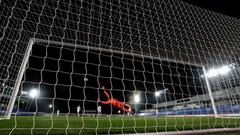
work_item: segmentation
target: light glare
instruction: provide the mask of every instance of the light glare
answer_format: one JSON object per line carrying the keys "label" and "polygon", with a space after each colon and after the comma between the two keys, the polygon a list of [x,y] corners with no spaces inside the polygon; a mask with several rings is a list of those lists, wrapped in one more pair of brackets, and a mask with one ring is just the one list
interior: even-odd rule
{"label": "light glare", "polygon": [[37,97],[38,95],[38,91],[36,89],[32,89],[29,93],[30,97],[33,98]]}
{"label": "light glare", "polygon": [[210,69],[206,75],[206,76],[210,78],[210,77],[214,77],[218,75],[218,70],[216,69]]}
{"label": "light glare", "polygon": [[229,66],[224,66],[219,69],[219,74],[227,74],[230,70]]}
{"label": "light glare", "polygon": [[139,95],[135,95],[134,97],[135,103],[139,103],[140,101],[140,96]]}
{"label": "light glare", "polygon": [[233,68],[235,67],[231,64],[228,66],[226,65],[216,69],[211,69],[204,75],[209,78],[215,77],[219,75],[225,75],[231,71],[231,66]]}
{"label": "light glare", "polygon": [[159,97],[160,96],[160,92],[158,91],[156,91],[155,94],[156,97]]}

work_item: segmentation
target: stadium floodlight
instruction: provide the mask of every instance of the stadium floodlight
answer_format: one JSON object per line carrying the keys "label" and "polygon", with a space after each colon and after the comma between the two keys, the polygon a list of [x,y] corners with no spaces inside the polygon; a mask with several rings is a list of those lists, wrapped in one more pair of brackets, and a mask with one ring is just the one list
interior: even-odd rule
{"label": "stadium floodlight", "polygon": [[223,75],[228,73],[229,71],[230,73],[230,69],[231,70],[229,66],[224,66],[220,68],[219,69],[219,73]]}
{"label": "stadium floodlight", "polygon": [[51,108],[54,106],[51,104],[50,103],[48,107]]}
{"label": "stadium floodlight", "polygon": [[231,70],[231,68],[234,68],[234,65],[232,64],[228,65],[225,65],[219,68],[208,69],[210,70],[205,74],[203,75],[209,78],[212,78],[220,75],[224,75],[228,74]]}
{"label": "stadium floodlight", "polygon": [[218,75],[218,71],[215,69],[211,69],[204,75],[209,78],[214,77]]}
{"label": "stadium floodlight", "polygon": [[139,103],[140,101],[140,95],[139,94],[135,94],[134,97],[134,99],[135,103]]}
{"label": "stadium floodlight", "polygon": [[32,98],[36,98],[39,94],[38,90],[36,89],[31,89],[29,93],[29,96]]}
{"label": "stadium floodlight", "polygon": [[233,63],[229,65],[231,68],[235,69],[235,65],[237,64]]}
{"label": "stadium floodlight", "polygon": [[165,94],[168,89],[162,89],[164,90],[156,91],[155,93],[155,97],[159,97],[160,95]]}
{"label": "stadium floodlight", "polygon": [[155,97],[159,97],[160,95],[160,91],[156,91],[155,93]]}
{"label": "stadium floodlight", "polygon": [[137,114],[139,110],[139,104],[138,104],[140,101],[140,95],[141,94],[138,93],[134,94],[134,100],[135,104],[134,105],[135,110],[135,114]]}

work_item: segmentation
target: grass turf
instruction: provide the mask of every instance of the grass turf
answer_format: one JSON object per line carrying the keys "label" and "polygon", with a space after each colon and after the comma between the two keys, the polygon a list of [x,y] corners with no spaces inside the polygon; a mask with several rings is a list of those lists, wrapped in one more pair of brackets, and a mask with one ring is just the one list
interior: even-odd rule
{"label": "grass turf", "polygon": [[13,117],[9,120],[0,120],[0,135],[9,134],[11,131],[13,135],[18,135],[39,134],[44,134],[48,133],[52,135],[64,134],[68,133],[73,135],[78,134],[119,134],[134,133],[157,132],[161,132],[183,130],[196,130],[200,129],[223,128],[240,127],[240,119],[223,118],[205,117],[124,117],[117,116],[109,117],[92,117],[60,116],[62,117],[38,116],[33,117],[31,116],[16,116],[18,117]]}

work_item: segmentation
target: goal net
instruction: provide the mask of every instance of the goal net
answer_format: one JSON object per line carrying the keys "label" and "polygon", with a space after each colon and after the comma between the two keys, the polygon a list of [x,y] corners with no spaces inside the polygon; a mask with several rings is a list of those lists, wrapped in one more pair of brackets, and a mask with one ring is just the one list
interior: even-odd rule
{"label": "goal net", "polygon": [[115,1],[107,2],[94,0],[90,1],[55,1],[19,0],[17,1],[1,1],[1,27],[0,42],[1,46],[0,55],[0,116],[2,120],[0,126],[0,130],[5,134],[16,134],[20,132],[35,134],[117,134],[133,133],[166,132],[222,128],[238,129],[240,121],[239,116],[240,109],[239,70],[238,46],[239,20],[224,16],[189,5],[180,1],[171,0],[155,1]]}

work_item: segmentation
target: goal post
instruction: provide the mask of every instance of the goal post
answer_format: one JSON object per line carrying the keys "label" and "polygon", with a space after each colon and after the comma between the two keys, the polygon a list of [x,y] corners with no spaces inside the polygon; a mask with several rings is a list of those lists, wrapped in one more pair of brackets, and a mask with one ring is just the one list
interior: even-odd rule
{"label": "goal post", "polygon": [[207,73],[206,69],[203,65],[202,67],[203,71],[203,75],[206,85],[210,99],[213,111],[215,117],[217,117],[217,113],[218,115],[215,102],[212,91],[208,78],[206,75]]}
{"label": "goal post", "polygon": [[31,37],[28,43],[28,45],[23,58],[22,63],[19,70],[15,83],[13,89],[12,93],[10,97],[9,103],[6,110],[5,115],[5,119],[10,119],[15,103],[17,96],[17,95],[19,92],[20,87],[22,80],[28,60],[30,56],[30,53],[32,49],[32,47],[34,43],[34,39],[32,38]]}

